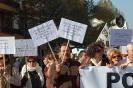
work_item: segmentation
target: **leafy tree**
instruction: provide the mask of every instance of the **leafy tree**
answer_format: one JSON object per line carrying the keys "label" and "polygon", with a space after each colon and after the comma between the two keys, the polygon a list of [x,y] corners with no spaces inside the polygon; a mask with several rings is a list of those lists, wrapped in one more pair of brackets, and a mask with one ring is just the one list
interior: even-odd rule
{"label": "leafy tree", "polygon": [[93,15],[99,19],[103,19],[102,20],[108,23],[110,23],[110,21],[112,21],[116,16],[117,14],[118,16],[119,12],[117,8],[115,8],[110,0],[101,0],[97,3],[97,7],[96,5],[94,9],[95,9],[95,15]]}
{"label": "leafy tree", "polygon": [[[21,0],[20,6],[20,10],[19,8],[18,11],[17,17],[19,18],[18,22],[19,26],[19,28],[25,31],[26,31],[24,36],[26,37],[24,38],[29,38],[28,33],[28,29],[33,27],[50,20],[53,19],[57,27],[58,28],[60,21],[62,17],[68,19],[78,22],[83,23],[88,25],[88,27],[85,38],[84,40],[85,40],[83,44],[81,44],[74,42],[70,42],[73,44],[77,46],[85,45],[86,43],[88,46],[88,36],[87,34],[89,30],[90,25],[89,22],[90,19],[89,15],[91,14],[91,10],[92,10],[94,5],[93,4],[93,0]],[[56,43],[60,43],[64,41],[64,39],[60,38],[51,42]]]}
{"label": "leafy tree", "polygon": [[[116,15],[118,15],[120,13],[117,8],[115,8],[110,0],[101,0],[97,3],[96,7],[95,5],[91,12],[93,13],[92,17],[90,18],[96,18],[100,20],[103,20],[106,24],[107,22],[110,27],[110,20],[111,22],[114,18],[115,20]],[[89,31],[89,35],[90,43],[93,42],[95,42],[104,25],[103,23],[102,25],[101,25],[97,27],[92,28],[92,26]],[[100,29],[101,30],[96,30],[96,29]]]}

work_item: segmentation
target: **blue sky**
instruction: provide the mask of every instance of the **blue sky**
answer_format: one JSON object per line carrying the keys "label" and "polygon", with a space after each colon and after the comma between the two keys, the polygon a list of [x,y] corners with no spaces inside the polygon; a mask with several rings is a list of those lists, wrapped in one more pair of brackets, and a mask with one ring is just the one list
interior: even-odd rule
{"label": "blue sky", "polygon": [[[127,21],[128,27],[129,29],[133,29],[133,0],[110,0],[115,7],[121,11],[124,15],[125,20]],[[95,4],[98,4],[96,3],[100,1],[98,0],[93,0]]]}

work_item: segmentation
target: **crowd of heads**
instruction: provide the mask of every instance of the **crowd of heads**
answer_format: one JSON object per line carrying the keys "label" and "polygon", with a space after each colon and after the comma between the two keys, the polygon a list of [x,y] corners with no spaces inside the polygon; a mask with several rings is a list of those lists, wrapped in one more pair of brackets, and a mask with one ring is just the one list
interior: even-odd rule
{"label": "crowd of heads", "polygon": [[[121,66],[119,67],[124,68],[129,65],[133,66],[132,65],[133,55],[133,43],[129,43],[127,46],[126,50],[127,54],[122,54],[120,50],[118,49],[112,48],[114,47],[109,47],[106,52],[107,53],[104,53],[105,49],[105,46],[103,42],[101,41],[96,41],[98,42],[93,42],[87,46],[88,47],[84,50],[81,50],[78,55],[72,53],[72,49],[68,46],[70,45],[66,43],[61,44],[58,50],[58,52],[55,52],[49,53],[44,56],[43,57],[43,62],[45,66],[44,73],[47,76],[45,77],[49,77],[51,76],[50,72],[52,72],[51,68],[49,68],[55,64],[55,66],[54,70],[56,70],[58,72],[62,72],[60,68],[62,67],[59,65],[65,65],[69,67],[67,69],[71,68],[72,70],[71,66],[76,65],[78,69],[75,71],[76,73],[77,74],[79,67],[86,66],[111,66],[109,65],[116,66]],[[37,57],[33,56],[27,56],[25,60],[27,68],[27,71],[30,67],[29,74],[32,67],[34,72],[34,68],[36,68],[38,74],[39,70],[41,72],[40,68],[38,64],[38,60]],[[5,60],[5,65],[11,64],[9,57],[9,55],[6,55],[0,54],[0,67],[3,67],[4,65],[3,60]],[[25,71],[25,66],[24,66],[22,71],[26,72]],[[23,75],[29,77],[24,72]],[[70,62],[75,63],[70,66],[71,63],[68,63]],[[17,61],[19,61],[18,57],[16,60]],[[128,59],[128,61],[126,60],[123,59]],[[67,71],[65,70],[64,70],[65,72]],[[60,61],[61,63],[58,62]],[[40,77],[42,76],[41,74]],[[67,73],[69,73],[68,71]],[[42,81],[43,83],[43,80]]]}
{"label": "crowd of heads", "polygon": [[[117,65],[120,60],[127,58],[127,56],[132,57],[133,59],[133,55],[131,50],[133,49],[133,43],[129,43],[127,46],[126,52],[128,53],[126,54],[122,54],[120,50],[112,47],[110,47],[107,49],[106,50],[106,54],[105,51],[105,45],[103,41],[96,41],[98,42],[94,42],[88,45],[85,50],[81,50],[78,55],[72,53],[71,49],[70,48],[69,46],[67,51],[66,49],[66,54],[65,58],[67,55],[67,58],[70,57],[72,58],[70,59],[77,60],[81,63],[82,63],[83,65],[84,61],[89,61],[91,60],[87,60],[92,58],[94,59],[99,58],[99,60],[101,60],[105,58],[108,60],[108,63],[113,63],[111,64]],[[60,46],[59,56],[59,57],[63,58],[62,57],[65,51],[66,46],[65,44],[64,49],[62,46],[61,48]],[[62,50],[62,49],[63,48],[63,51]],[[69,54],[68,52],[69,50]]]}

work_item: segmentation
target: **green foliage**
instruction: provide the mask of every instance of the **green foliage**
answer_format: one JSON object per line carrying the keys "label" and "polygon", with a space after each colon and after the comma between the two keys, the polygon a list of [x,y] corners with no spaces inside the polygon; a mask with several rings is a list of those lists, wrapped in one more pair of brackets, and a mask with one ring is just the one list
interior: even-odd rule
{"label": "green foliage", "polygon": [[[119,12],[117,8],[115,8],[110,0],[101,0],[97,3],[96,7],[95,5],[94,7],[91,11],[93,14],[94,15],[90,18],[96,18],[100,20],[103,20],[106,24],[107,22],[110,27],[110,20],[111,22],[114,18],[115,19],[116,16]],[[97,38],[99,35],[99,34],[103,28],[104,24],[103,24],[99,26],[94,28],[90,28],[89,31],[88,35],[90,40],[90,42],[88,43],[95,42]],[[101,30],[96,30],[96,29],[100,29]]]}
{"label": "green foliage", "polygon": [[95,9],[96,11],[94,16],[98,18],[98,19],[102,19],[104,21],[108,23],[110,23],[110,20],[111,22],[114,18],[115,20],[116,15],[119,13],[117,9],[118,8],[115,8],[110,0],[100,0],[97,5],[96,7],[95,5]]}
{"label": "green foliage", "polygon": [[[87,15],[91,14],[91,10],[92,10],[94,5],[93,4],[93,0],[22,0],[21,3],[20,7],[22,8],[18,9],[18,16],[19,18],[18,23],[21,30],[27,31],[28,29],[33,27],[50,20],[53,19],[58,29],[58,27],[60,23],[60,21],[62,17],[68,19],[78,22],[88,25],[88,29],[87,32],[89,29],[89,16]],[[60,42],[61,44],[63,40],[64,42],[64,39],[60,38],[55,41],[52,41],[58,43]],[[76,45],[81,45],[81,44],[74,42],[70,42]],[[28,37],[25,33],[25,38],[29,38]],[[86,40],[84,43],[84,44],[88,44]],[[89,37],[84,37],[87,38]]]}
{"label": "green foliage", "polygon": [[[52,19],[53,19],[58,29],[58,27],[60,23],[60,21],[62,17],[68,19],[78,22],[88,25],[88,28],[86,32],[83,44],[81,44],[74,42],[71,41],[71,43],[77,47],[81,47],[85,46],[85,47],[90,43],[95,41],[100,32],[100,31],[95,30],[95,28],[92,28],[90,25],[90,19],[94,17],[100,19],[104,20],[106,22],[110,22],[113,18],[114,20],[115,15],[118,11],[112,4],[110,0],[106,1],[107,0],[103,0],[105,1],[101,0],[99,1],[98,5],[94,6],[94,4],[93,0],[22,0],[20,6],[22,8],[18,9],[18,13],[16,16],[20,19],[18,20],[19,28],[20,29],[24,31],[24,36],[25,38],[29,38],[27,30],[33,27],[48,21]],[[61,38],[59,38],[51,42],[54,43],[61,43],[65,40]]]}

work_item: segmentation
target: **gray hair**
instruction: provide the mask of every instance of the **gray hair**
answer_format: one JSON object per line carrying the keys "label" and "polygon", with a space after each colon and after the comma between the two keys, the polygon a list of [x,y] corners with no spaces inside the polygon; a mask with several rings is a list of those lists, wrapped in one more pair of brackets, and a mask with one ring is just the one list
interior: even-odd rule
{"label": "gray hair", "polygon": [[126,48],[126,50],[130,50],[131,48],[132,46],[133,48],[133,42],[132,42],[128,44]]}

